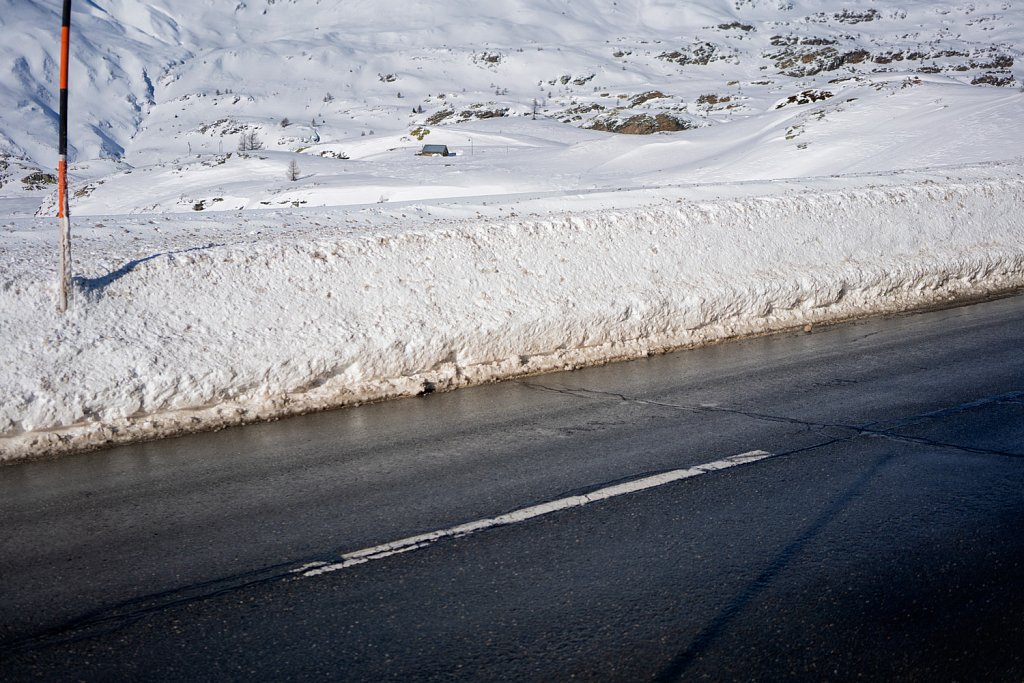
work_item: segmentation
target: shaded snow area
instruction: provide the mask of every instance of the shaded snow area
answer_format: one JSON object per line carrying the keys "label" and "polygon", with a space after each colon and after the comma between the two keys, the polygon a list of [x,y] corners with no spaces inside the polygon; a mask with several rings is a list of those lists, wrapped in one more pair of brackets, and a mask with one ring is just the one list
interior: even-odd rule
{"label": "shaded snow area", "polygon": [[995,164],[950,170],[770,183],[740,183],[467,203],[415,203],[378,207],[105,218],[79,222],[77,250],[81,270],[71,310],[64,319],[54,312],[53,221],[20,218],[3,224],[0,281],[1,362],[0,457],[10,459],[172,434],[614,360],[747,335],[1011,289],[1024,285],[1024,168]]}

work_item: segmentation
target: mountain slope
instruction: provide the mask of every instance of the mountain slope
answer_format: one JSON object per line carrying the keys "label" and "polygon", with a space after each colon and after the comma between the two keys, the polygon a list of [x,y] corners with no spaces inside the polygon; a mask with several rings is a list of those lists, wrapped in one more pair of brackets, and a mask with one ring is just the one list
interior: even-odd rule
{"label": "mountain slope", "polygon": [[[369,203],[384,200],[614,186],[624,181],[660,184],[707,179],[746,179],[867,171],[1020,156],[1022,10],[1005,0],[814,2],[807,0],[618,0],[517,0],[483,6],[467,0],[408,3],[391,0],[195,0],[76,2],[73,23],[71,155],[75,213],[233,209],[293,204]],[[53,192],[45,175],[55,164],[58,10],[39,0],[0,0],[0,55],[13,67],[0,78],[0,197],[28,199],[50,212]],[[424,141],[450,145],[462,154],[449,166],[421,162],[412,155]],[[242,135],[255,136],[261,148],[241,157],[237,153]],[[284,170],[292,159],[304,170],[297,182],[288,182]],[[653,138],[622,137],[613,133],[668,132]]]}

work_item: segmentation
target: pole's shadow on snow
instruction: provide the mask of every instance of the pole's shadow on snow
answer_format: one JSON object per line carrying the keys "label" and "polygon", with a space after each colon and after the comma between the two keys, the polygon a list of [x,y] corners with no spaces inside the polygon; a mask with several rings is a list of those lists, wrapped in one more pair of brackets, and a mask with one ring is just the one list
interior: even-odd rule
{"label": "pole's shadow on snow", "polygon": [[84,277],[73,277],[73,283],[76,289],[85,295],[99,298],[105,288],[130,274],[139,266],[147,262],[161,257],[197,251],[202,251],[224,245],[216,244],[210,244],[203,246],[165,252],[161,252],[127,262],[118,269],[101,276],[92,278]]}
{"label": "pole's shadow on snow", "polygon": [[125,264],[118,269],[100,277],[93,278],[77,277],[73,278],[74,285],[84,293],[94,293],[102,289],[128,275],[138,266],[148,261],[164,255],[163,253],[157,253],[147,257],[131,261]]}

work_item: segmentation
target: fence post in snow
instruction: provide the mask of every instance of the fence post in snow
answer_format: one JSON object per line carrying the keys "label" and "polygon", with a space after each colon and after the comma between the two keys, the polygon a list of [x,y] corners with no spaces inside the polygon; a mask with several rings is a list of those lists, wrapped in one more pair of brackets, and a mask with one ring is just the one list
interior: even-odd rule
{"label": "fence post in snow", "polygon": [[63,313],[67,310],[71,281],[70,213],[67,180],[68,83],[71,0],[64,0],[61,36],[60,100],[58,160],[58,214],[60,229],[60,278],[58,298],[58,312]]}

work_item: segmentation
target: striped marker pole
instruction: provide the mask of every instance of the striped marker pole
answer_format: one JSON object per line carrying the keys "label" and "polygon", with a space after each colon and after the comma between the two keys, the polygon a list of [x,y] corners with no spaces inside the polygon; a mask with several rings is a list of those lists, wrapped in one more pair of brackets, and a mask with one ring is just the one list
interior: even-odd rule
{"label": "striped marker pole", "polygon": [[67,310],[69,294],[71,287],[71,252],[70,217],[67,178],[68,114],[68,85],[71,0],[64,0],[61,39],[60,98],[58,180],[58,215],[60,227],[60,277],[58,301],[58,312],[63,313]]}

